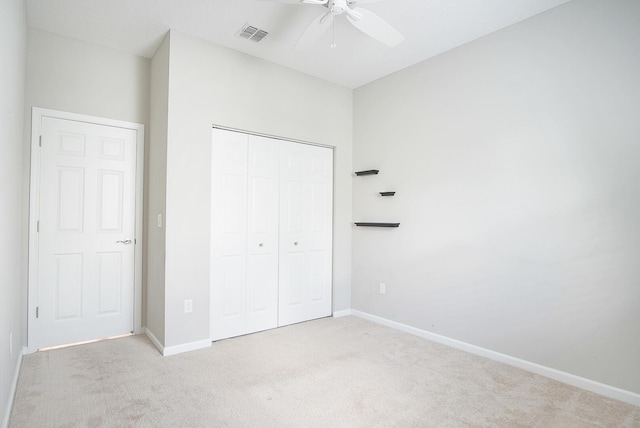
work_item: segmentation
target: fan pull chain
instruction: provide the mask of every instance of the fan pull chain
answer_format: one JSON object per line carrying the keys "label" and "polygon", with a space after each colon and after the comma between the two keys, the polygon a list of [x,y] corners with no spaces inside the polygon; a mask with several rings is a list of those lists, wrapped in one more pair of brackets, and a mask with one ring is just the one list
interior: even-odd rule
{"label": "fan pull chain", "polygon": [[332,23],[332,42],[330,46],[332,49],[336,48],[335,37],[335,19]]}

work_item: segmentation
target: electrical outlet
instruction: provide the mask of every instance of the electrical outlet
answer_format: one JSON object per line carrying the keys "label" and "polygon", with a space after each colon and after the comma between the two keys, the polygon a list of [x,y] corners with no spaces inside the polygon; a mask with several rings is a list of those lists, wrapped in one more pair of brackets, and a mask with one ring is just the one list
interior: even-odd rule
{"label": "electrical outlet", "polygon": [[9,333],[9,354],[12,355],[13,339],[13,334],[11,330]]}
{"label": "electrical outlet", "polygon": [[188,299],[184,300],[184,312],[187,313],[192,313],[193,311],[193,303],[192,299]]}
{"label": "electrical outlet", "polygon": [[386,294],[386,284],[384,283],[379,283],[379,293],[383,295]]}

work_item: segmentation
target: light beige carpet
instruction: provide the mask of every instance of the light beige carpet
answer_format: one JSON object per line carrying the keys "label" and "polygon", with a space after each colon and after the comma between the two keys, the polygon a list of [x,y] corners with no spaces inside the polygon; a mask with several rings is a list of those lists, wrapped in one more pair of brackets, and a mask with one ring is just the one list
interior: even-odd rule
{"label": "light beige carpet", "polygon": [[29,355],[24,357],[10,427],[385,427],[455,427],[462,426],[515,427],[524,426],[547,427],[640,427],[640,408],[609,399],[527,372],[469,354],[354,317],[328,318],[214,343],[211,348],[163,358],[145,336],[136,336]]}

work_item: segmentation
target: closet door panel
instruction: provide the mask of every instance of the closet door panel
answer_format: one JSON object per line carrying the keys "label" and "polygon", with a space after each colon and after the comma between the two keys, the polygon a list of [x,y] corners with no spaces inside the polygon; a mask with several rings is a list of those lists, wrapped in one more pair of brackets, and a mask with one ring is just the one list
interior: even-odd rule
{"label": "closet door panel", "polygon": [[310,293],[309,298],[313,304],[320,303],[329,299],[331,290],[327,288],[327,284],[331,284],[331,272],[326,269],[327,265],[330,265],[331,261],[327,252],[323,250],[317,251],[312,250],[309,254]]}
{"label": "closet door panel", "polygon": [[212,264],[211,269],[211,339],[215,340],[244,334],[246,327],[246,281],[247,259],[246,250],[247,228],[247,154],[248,144],[246,135],[214,129],[212,152],[211,245]]}
{"label": "closet door panel", "polygon": [[326,148],[311,146],[307,146],[310,168],[307,179],[310,198],[309,204],[311,213],[307,239],[309,243],[308,254],[308,266],[309,286],[306,316],[312,319],[331,315],[332,309],[332,270],[333,198],[333,151]]}
{"label": "closet door panel", "polygon": [[285,270],[282,272],[280,294],[281,307],[287,312],[294,311],[302,306],[304,302],[305,277],[304,272],[305,260],[305,255],[301,252],[296,252],[292,251],[287,254],[287,257],[284,261]]}
{"label": "closet door panel", "polygon": [[[217,267],[221,276],[219,295],[217,296],[220,306],[220,310],[221,320],[225,322],[235,322],[236,319],[240,319],[237,331],[241,329],[243,323],[241,320],[244,315],[244,302],[245,298],[243,290],[245,263],[242,256],[222,256]],[[235,327],[230,330],[236,331]]]}
{"label": "closet door panel", "polygon": [[281,326],[299,322],[305,318],[305,305],[309,283],[306,273],[308,263],[305,249],[308,245],[307,238],[307,232],[309,228],[311,210],[309,205],[310,199],[306,179],[310,168],[309,159],[305,151],[305,146],[285,142],[281,142],[280,148],[281,154],[280,185],[281,192],[280,205],[280,276],[279,299],[279,325]]}
{"label": "closet door panel", "polygon": [[281,142],[280,197],[280,258],[279,324],[280,326],[331,315],[332,225],[332,165],[333,153],[330,149],[286,142]]}
{"label": "closet door panel", "polygon": [[249,135],[248,158],[248,222],[247,245],[247,297],[246,301],[247,323],[247,333],[273,328],[277,327],[278,295],[278,276],[279,178],[279,140]]}

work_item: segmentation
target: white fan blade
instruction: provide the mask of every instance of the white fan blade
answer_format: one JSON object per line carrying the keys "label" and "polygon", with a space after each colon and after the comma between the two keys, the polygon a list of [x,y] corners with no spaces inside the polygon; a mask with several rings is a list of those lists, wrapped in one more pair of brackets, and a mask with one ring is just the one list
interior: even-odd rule
{"label": "white fan blade", "polygon": [[348,0],[347,3],[349,7],[351,7],[357,4],[361,4],[374,3],[381,1],[382,0]]}
{"label": "white fan blade", "polygon": [[331,12],[327,12],[320,15],[310,23],[296,44],[294,50],[303,50],[308,48],[317,42],[317,41],[326,31],[331,25],[333,21],[333,16]]}
{"label": "white fan blade", "polygon": [[303,4],[303,1],[301,0],[258,0],[256,1],[267,2],[278,3],[297,4]]}
{"label": "white fan blade", "polygon": [[359,8],[355,8],[351,10],[362,17],[358,20],[347,13],[347,18],[351,24],[364,33],[373,38],[391,47],[395,46],[404,40],[404,37],[388,23],[373,13],[365,9]]}
{"label": "white fan blade", "polygon": [[[256,1],[271,2],[279,3],[296,4],[307,4],[320,5],[324,5],[328,3],[328,0],[258,0]],[[366,1],[368,0],[363,0]]]}

